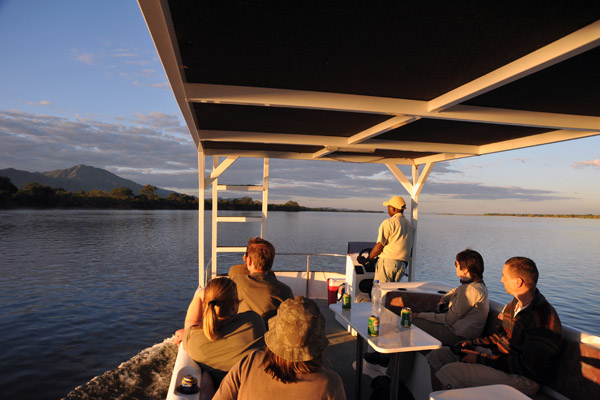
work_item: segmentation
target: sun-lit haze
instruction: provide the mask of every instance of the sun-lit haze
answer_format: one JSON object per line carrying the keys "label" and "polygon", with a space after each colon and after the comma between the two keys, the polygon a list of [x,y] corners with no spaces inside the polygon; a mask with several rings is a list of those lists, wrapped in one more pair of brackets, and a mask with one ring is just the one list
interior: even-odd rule
{"label": "sun-lit haze", "polygon": [[[0,0],[0,168],[14,168],[31,172],[63,169],[82,164],[103,168],[136,182],[192,194],[197,193],[198,186],[196,149],[183,121],[137,3],[132,0],[78,1]],[[420,197],[420,212],[484,213],[489,212],[518,213],[600,214],[600,136],[590,138],[436,164]],[[396,194],[407,196],[403,188],[384,165],[368,164],[272,160],[269,202],[296,201],[305,206],[383,210],[382,201]],[[262,160],[240,159],[221,178],[224,183],[251,184],[261,182]],[[410,175],[410,168],[402,168],[406,175]]]}

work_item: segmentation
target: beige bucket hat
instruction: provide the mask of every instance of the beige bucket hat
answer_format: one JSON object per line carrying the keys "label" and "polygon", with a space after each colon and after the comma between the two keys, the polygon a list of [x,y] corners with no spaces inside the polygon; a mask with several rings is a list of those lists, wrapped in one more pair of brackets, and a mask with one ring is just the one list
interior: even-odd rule
{"label": "beige bucket hat", "polygon": [[293,362],[309,361],[320,355],[329,343],[325,335],[325,320],[318,307],[314,301],[302,296],[298,296],[293,299],[289,299],[281,303],[275,316],[269,320],[269,330],[264,336],[267,347],[274,353],[285,360]]}

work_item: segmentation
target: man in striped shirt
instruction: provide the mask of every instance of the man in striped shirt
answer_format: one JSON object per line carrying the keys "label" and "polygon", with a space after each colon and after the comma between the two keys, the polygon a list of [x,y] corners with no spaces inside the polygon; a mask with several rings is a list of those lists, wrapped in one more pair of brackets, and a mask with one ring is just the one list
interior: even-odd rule
{"label": "man in striped shirt", "polygon": [[530,259],[523,257],[514,257],[506,261],[502,273],[502,279],[506,292],[514,296],[513,300],[503,308],[496,332],[492,335],[459,342],[452,348],[445,347],[430,353],[427,358],[433,368],[437,371],[433,379],[434,389],[447,389],[498,384],[505,384],[513,387],[528,395],[536,394],[540,384],[552,379],[554,368],[558,365],[562,336],[562,327],[557,313],[536,287],[539,274],[535,263]]}

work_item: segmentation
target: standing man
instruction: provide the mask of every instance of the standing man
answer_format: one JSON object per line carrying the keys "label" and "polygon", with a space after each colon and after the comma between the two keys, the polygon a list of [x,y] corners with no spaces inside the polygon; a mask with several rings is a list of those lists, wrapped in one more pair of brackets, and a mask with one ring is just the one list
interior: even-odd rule
{"label": "standing man", "polygon": [[440,389],[449,389],[497,384],[505,384],[513,387],[528,395],[533,395],[539,390],[539,383],[545,383],[552,379],[554,369],[558,364],[562,338],[562,326],[557,313],[536,287],[539,275],[536,265],[531,259],[523,257],[513,257],[506,261],[502,271],[502,279],[506,292],[514,296],[513,300],[505,307],[499,316],[501,320],[497,330],[493,335],[459,342],[455,347],[456,355],[448,346],[431,352],[427,357],[430,364],[437,372],[433,384],[441,384]]}
{"label": "standing man", "polygon": [[380,282],[399,282],[405,273],[408,264],[412,249],[414,236],[414,229],[410,221],[404,217],[403,213],[406,208],[405,200],[400,196],[394,196],[388,201],[382,204],[388,208],[388,213],[390,217],[382,222],[379,228],[377,242],[371,251],[369,258],[379,257],[376,267],[374,279]]}
{"label": "standing man", "polygon": [[239,312],[241,313],[249,310],[254,311],[263,317],[264,322],[268,330],[268,321],[272,316],[276,315],[277,309],[284,300],[294,297],[291,288],[282,282],[279,281],[271,271],[275,255],[275,248],[271,243],[259,237],[256,237],[249,240],[245,259],[249,273],[233,275],[231,278],[237,284],[238,296],[240,300]]}

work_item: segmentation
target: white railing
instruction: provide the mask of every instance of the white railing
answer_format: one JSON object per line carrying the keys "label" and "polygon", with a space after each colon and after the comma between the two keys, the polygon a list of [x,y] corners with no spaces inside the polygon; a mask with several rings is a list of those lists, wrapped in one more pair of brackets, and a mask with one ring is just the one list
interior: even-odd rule
{"label": "white railing", "polygon": [[[311,269],[311,256],[317,256],[345,258],[347,256],[346,254],[324,253],[277,253],[277,257],[286,256],[306,256],[306,266],[305,270],[306,274],[306,281],[307,293],[308,291],[309,280]],[[212,257],[208,262],[205,267],[205,271],[211,271],[212,265]],[[341,269],[345,271],[345,264],[343,264]],[[210,274],[206,272],[204,276],[208,277]],[[205,284],[200,286],[205,286],[206,282],[203,283]]]}

